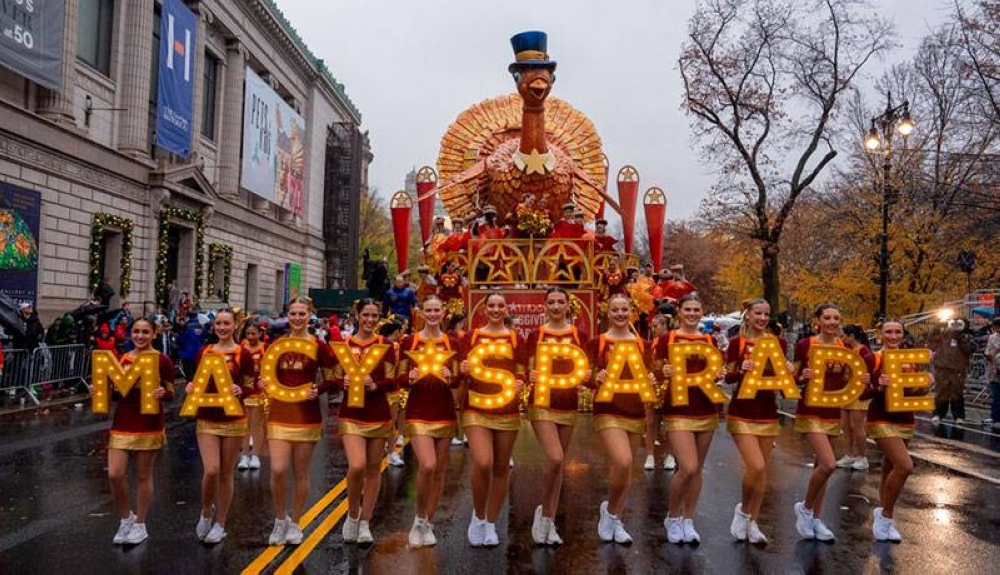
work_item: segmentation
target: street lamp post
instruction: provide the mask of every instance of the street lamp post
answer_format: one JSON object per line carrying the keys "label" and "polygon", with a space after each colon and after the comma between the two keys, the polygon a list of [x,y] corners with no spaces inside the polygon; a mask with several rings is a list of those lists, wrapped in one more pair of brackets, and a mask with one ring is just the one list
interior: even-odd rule
{"label": "street lamp post", "polygon": [[882,173],[882,196],[881,201],[882,223],[880,242],[879,273],[879,296],[878,319],[885,319],[887,312],[887,298],[889,274],[888,228],[889,224],[889,205],[898,198],[890,182],[893,150],[892,144],[893,130],[897,131],[905,138],[917,127],[910,115],[908,101],[893,107],[891,93],[889,93],[886,111],[871,120],[871,127],[864,141],[865,147],[872,152],[881,151],[883,156]]}

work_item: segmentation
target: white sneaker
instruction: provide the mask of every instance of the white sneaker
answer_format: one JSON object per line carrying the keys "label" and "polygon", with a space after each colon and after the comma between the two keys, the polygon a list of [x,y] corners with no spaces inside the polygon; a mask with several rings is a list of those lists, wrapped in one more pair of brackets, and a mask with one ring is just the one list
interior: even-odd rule
{"label": "white sneaker", "polygon": [[559,535],[557,531],[555,526],[554,519],[550,519],[546,518],[547,528],[546,543],[549,545],[562,545],[563,541]]}
{"label": "white sneaker", "polygon": [[654,470],[656,466],[654,456],[651,454],[646,457],[643,467],[645,471]]}
{"label": "white sneaker", "polygon": [[835,537],[832,531],[830,531],[826,525],[818,518],[814,518],[813,527],[816,540],[827,542],[834,541]]}
{"label": "white sneaker", "polygon": [[284,519],[275,519],[274,526],[268,540],[268,544],[273,546],[276,545],[284,545],[286,541],[286,534],[290,521],[287,517]]}
{"label": "white sneaker", "polygon": [[888,532],[885,518],[883,516],[883,507],[876,507],[873,511],[873,520],[872,529],[874,538],[878,541],[888,541]]}
{"label": "white sneaker", "polygon": [[807,539],[814,539],[816,536],[814,525],[814,517],[812,511],[804,507],[804,502],[795,502],[794,509],[796,517],[796,528],[801,537]]}
{"label": "white sneaker", "polygon": [[867,457],[859,457],[854,460],[852,467],[853,470],[859,470],[863,471],[869,469],[869,462]]}
{"label": "white sneaker", "polygon": [[509,460],[509,468],[512,469],[514,468],[515,464],[514,459],[511,457]]}
{"label": "white sneaker", "polygon": [[533,540],[536,544],[543,545],[547,544],[548,534],[548,524],[542,513],[542,506],[538,505],[535,510],[532,528],[532,536]]}
{"label": "white sneaker", "polygon": [[437,540],[433,530],[435,526],[425,519],[423,522],[422,533],[422,546],[436,546]]}
{"label": "white sneaker", "polygon": [[626,531],[620,518],[615,516],[613,522],[614,527],[613,536],[615,542],[619,544],[630,545],[633,541],[631,535]]}
{"label": "white sneaker", "polygon": [[251,455],[248,464],[249,470],[257,470],[260,468],[261,464],[260,460],[258,456],[254,454],[255,455]]}
{"label": "white sneaker", "polygon": [[295,522],[289,521],[286,531],[286,543],[293,545],[300,545],[303,539],[303,533],[299,525]]}
{"label": "white sneaker", "polygon": [[485,521],[478,518],[474,511],[467,530],[467,536],[469,543],[472,547],[480,547],[484,544],[485,530]]}
{"label": "white sneaker", "polygon": [[836,461],[836,467],[842,469],[851,468],[855,460],[855,458],[851,456],[845,454],[843,457]]}
{"label": "white sneaker", "polygon": [[241,455],[239,458],[237,468],[241,471],[246,471],[249,467],[249,457],[246,455]]}
{"label": "white sneaker", "polygon": [[405,467],[405,462],[399,454],[395,452],[391,452],[388,457],[388,461],[389,465],[396,467]]}
{"label": "white sneaker", "polygon": [[415,548],[423,546],[423,535],[422,533],[425,520],[416,516],[408,536],[408,542],[410,546]]}
{"label": "white sneaker", "polygon": [[463,441],[461,438],[457,437],[453,437],[451,440],[451,445],[454,446],[459,446],[463,445]]}
{"label": "white sneaker", "polygon": [[395,442],[395,446],[400,447],[404,445],[405,441],[405,437],[401,434],[400,433],[397,437]]}
{"label": "white sneaker", "polygon": [[598,534],[601,541],[609,542],[614,540],[615,532],[615,517],[610,514],[607,509],[608,505],[608,501],[603,501],[600,505],[600,517],[598,525]]}
{"label": "white sneaker", "polygon": [[374,542],[374,538],[371,532],[369,521],[359,521],[358,526],[357,543],[361,545],[366,545]]}
{"label": "white sneaker", "polygon": [[130,511],[129,517],[125,519],[120,519],[120,525],[113,539],[113,544],[121,544],[125,543],[129,532],[136,521],[137,517],[134,513]]}
{"label": "white sneaker", "polygon": [[988,418],[981,420],[981,425],[985,427],[990,426],[993,424],[993,419],[989,418]]}
{"label": "white sneaker", "polygon": [[748,522],[747,534],[747,538],[751,544],[768,544],[768,539],[760,530],[757,521],[752,520]]}
{"label": "white sneaker", "polygon": [[677,469],[677,464],[675,459],[673,455],[668,454],[665,459],[663,465],[663,469],[672,471]]}
{"label": "white sneaker", "polygon": [[196,526],[196,534],[199,540],[203,541],[211,530],[213,525],[213,521],[211,517],[207,518],[199,515],[199,520]]}
{"label": "white sneaker", "polygon": [[901,536],[896,528],[894,519],[884,518],[888,525],[887,528],[888,541],[892,542],[897,543],[901,542]]}
{"label": "white sneaker", "polygon": [[134,545],[140,544],[148,538],[148,534],[144,523],[134,523],[128,533],[124,542],[125,544]]}
{"label": "white sneaker", "polygon": [[934,415],[931,420],[931,424],[936,425],[940,424],[941,419],[939,416],[935,415]]}
{"label": "white sneaker", "polygon": [[664,525],[666,532],[667,539],[670,543],[679,544],[684,543],[684,536],[683,517],[678,517],[674,518],[667,516],[664,521]]}
{"label": "white sneaker", "polygon": [[227,533],[224,527],[217,523],[215,523],[203,540],[205,543],[212,544],[216,544],[222,541],[226,537]]}
{"label": "white sneaker", "polygon": [[700,536],[694,527],[693,520],[689,518],[687,519],[683,519],[682,525],[683,529],[684,541],[685,543],[694,544],[700,543]]}
{"label": "white sneaker", "polygon": [[353,543],[358,542],[360,518],[356,519],[352,518],[347,514],[342,530],[342,538],[345,543]]}
{"label": "white sneaker", "polygon": [[750,516],[742,511],[742,504],[738,503],[735,508],[732,522],[730,528],[730,532],[736,541],[745,541],[748,537],[748,525],[750,522]]}
{"label": "white sneaker", "polygon": [[488,547],[494,547],[499,545],[499,541],[495,523],[489,523],[484,520],[483,523],[484,533],[483,542],[483,546]]}

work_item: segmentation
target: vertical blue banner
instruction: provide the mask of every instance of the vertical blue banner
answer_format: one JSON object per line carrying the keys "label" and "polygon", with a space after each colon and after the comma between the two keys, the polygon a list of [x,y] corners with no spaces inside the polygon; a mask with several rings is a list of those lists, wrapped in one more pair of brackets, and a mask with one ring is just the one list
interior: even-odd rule
{"label": "vertical blue banner", "polygon": [[189,158],[193,133],[192,120],[196,57],[196,39],[197,17],[179,0],[164,0],[162,16],[159,66],[157,115],[155,145],[184,158]]}

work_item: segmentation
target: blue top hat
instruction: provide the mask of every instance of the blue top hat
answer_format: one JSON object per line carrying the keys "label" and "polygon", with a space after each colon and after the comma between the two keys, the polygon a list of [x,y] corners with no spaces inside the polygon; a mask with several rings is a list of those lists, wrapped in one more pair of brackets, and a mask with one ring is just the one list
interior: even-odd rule
{"label": "blue top hat", "polygon": [[512,69],[516,67],[544,66],[555,70],[557,62],[549,60],[547,52],[547,33],[540,31],[526,31],[514,35],[510,40],[515,56],[515,61],[508,67]]}

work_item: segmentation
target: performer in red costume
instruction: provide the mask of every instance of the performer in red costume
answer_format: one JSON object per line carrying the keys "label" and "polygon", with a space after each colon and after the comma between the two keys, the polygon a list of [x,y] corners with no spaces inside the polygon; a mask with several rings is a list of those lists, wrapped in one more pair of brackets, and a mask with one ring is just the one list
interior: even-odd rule
{"label": "performer in red costume", "polygon": [[[390,346],[364,381],[364,407],[351,407],[346,399],[340,404],[339,431],[348,461],[347,483],[348,511],[343,528],[343,541],[349,543],[372,544],[374,540],[369,526],[380,489],[382,456],[393,425],[387,394],[395,388],[395,353],[389,340],[375,333],[380,317],[379,305],[373,298],[363,298],[354,306],[359,320],[358,334],[346,337],[345,342],[350,348],[355,360],[359,362],[371,346],[383,344]],[[343,385],[346,394],[350,392],[350,385],[343,367],[338,365],[335,378]]]}
{"label": "performer in red costume", "polygon": [[578,221],[575,216],[576,210],[574,203],[568,203],[563,206],[563,218],[554,224],[554,228],[550,236],[551,239],[576,239],[583,238],[586,230],[582,222]]}
{"label": "performer in red costume", "polygon": [[594,235],[595,247],[595,252],[603,252],[612,253],[616,252],[615,246],[619,240],[609,235],[606,232],[608,222],[604,219],[598,219],[595,224],[595,231]]}
{"label": "performer in red costume", "polygon": [[458,253],[464,253],[467,251],[469,242],[471,238],[471,231],[465,229],[465,224],[462,218],[457,217],[452,219],[453,230],[441,244],[441,249],[449,254]]}
{"label": "performer in red costume", "polygon": [[[160,387],[152,392],[153,398],[161,404],[158,414],[145,415],[141,413],[142,392],[139,385],[135,385],[124,398],[112,390],[112,398],[118,402],[113,418],[108,446],[108,474],[112,496],[120,515],[120,525],[113,539],[114,544],[140,544],[148,538],[145,521],[153,495],[154,487],[152,467],[157,453],[165,444],[165,420],[163,403],[174,398],[174,366],[169,357],[161,353],[158,364]],[[140,318],[131,325],[131,337],[135,348],[121,357],[122,367],[129,371],[140,353],[151,350],[156,327],[148,319]],[[137,513],[131,512],[128,481],[128,464],[130,459],[135,460],[135,473],[137,485]]]}
{"label": "performer in red costume", "polygon": [[[248,419],[249,434],[244,439],[242,449],[243,453],[237,467],[241,470],[251,469],[255,470],[260,468],[260,457],[267,454],[266,425],[264,409],[265,396],[259,385],[261,361],[266,351],[266,344],[262,341],[260,329],[256,324],[251,323],[244,329],[244,338],[241,345],[250,355],[253,361],[253,385],[248,387],[243,397],[243,403]],[[253,446],[249,445],[252,438]]]}
{"label": "performer in red costume", "polygon": [[659,298],[675,302],[689,293],[695,292],[697,288],[691,283],[684,278],[683,265],[678,264],[670,267],[668,270],[661,270],[659,274],[658,293]]}

